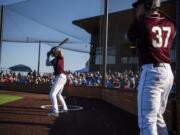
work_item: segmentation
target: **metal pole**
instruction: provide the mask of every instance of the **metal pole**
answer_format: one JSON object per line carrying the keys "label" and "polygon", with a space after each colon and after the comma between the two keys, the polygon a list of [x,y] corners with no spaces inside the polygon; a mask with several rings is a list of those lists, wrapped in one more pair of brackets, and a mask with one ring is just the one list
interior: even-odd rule
{"label": "metal pole", "polygon": [[180,134],[180,2],[179,0],[175,1],[177,2],[176,7],[176,25],[177,29],[176,42],[176,79],[175,77],[176,81],[176,95],[177,111],[177,134]]}
{"label": "metal pole", "polygon": [[106,77],[107,63],[107,52],[108,38],[108,10],[109,0],[104,0],[104,42],[102,43],[104,43],[103,47],[104,45],[103,50],[103,72],[102,76],[103,74],[102,79],[102,86],[104,86],[105,88],[106,82]]}
{"label": "metal pole", "polygon": [[0,7],[1,8],[1,12],[0,21],[0,70],[2,67],[1,63],[2,53],[2,45],[3,31],[3,6]]}
{"label": "metal pole", "polygon": [[39,42],[39,46],[38,57],[38,70],[37,71],[38,75],[40,75],[39,71],[40,73],[40,61],[41,49],[41,42]]}

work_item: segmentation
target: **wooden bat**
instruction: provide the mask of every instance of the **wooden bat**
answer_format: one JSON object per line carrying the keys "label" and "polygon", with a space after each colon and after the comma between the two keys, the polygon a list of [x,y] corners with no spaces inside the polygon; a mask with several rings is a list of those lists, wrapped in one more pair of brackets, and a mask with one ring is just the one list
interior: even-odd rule
{"label": "wooden bat", "polygon": [[64,40],[56,46],[51,48],[52,49],[48,52],[46,53],[49,55],[55,50],[59,47],[61,46],[69,40],[67,37],[65,40]]}
{"label": "wooden bat", "polygon": [[52,48],[57,48],[61,46],[69,40],[67,37],[66,39],[65,39],[60,43],[56,46]]}

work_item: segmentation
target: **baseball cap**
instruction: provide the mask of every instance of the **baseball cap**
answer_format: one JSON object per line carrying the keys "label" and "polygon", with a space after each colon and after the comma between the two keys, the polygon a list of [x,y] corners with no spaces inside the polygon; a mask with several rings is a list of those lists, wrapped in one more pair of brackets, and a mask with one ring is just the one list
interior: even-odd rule
{"label": "baseball cap", "polygon": [[137,0],[137,2],[134,2],[132,5],[132,7],[137,8],[138,4],[145,2],[145,0]]}

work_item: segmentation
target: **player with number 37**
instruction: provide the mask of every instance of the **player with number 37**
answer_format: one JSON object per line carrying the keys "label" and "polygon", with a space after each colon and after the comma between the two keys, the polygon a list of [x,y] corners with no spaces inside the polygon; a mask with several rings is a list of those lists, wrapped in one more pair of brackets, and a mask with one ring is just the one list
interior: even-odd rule
{"label": "player with number 37", "polygon": [[138,123],[140,130],[140,135],[168,135],[168,131],[163,117],[166,107],[169,94],[173,84],[174,77],[171,69],[170,62],[170,50],[171,46],[176,34],[176,30],[175,25],[171,20],[161,15],[159,11],[160,5],[160,0],[139,0],[132,5],[136,11],[135,18],[133,22],[129,28],[127,34],[128,39],[134,43],[138,49],[139,54],[139,63],[141,67],[141,72],[140,81],[138,87]]}

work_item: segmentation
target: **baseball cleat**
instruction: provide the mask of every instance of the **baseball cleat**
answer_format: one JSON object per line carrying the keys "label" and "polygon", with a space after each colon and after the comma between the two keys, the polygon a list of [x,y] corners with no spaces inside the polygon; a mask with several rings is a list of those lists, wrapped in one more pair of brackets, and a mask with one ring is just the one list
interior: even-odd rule
{"label": "baseball cleat", "polygon": [[59,113],[52,112],[48,114],[48,116],[59,117]]}
{"label": "baseball cleat", "polygon": [[69,111],[67,110],[60,110],[59,113],[67,113]]}

